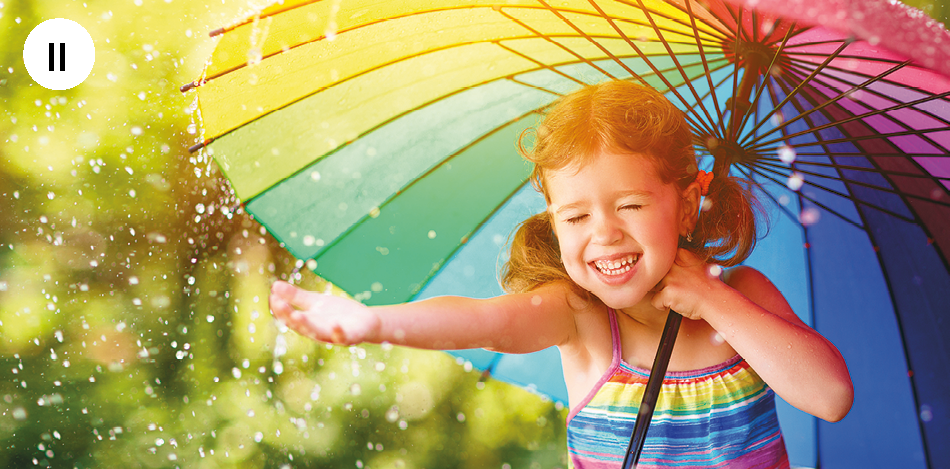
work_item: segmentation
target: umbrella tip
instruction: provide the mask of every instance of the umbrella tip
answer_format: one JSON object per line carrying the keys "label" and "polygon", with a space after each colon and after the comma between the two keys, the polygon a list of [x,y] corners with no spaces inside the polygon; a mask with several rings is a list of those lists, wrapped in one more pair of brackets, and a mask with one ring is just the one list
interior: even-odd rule
{"label": "umbrella tip", "polygon": [[193,81],[183,85],[179,88],[182,93],[185,93],[198,86],[198,83]]}

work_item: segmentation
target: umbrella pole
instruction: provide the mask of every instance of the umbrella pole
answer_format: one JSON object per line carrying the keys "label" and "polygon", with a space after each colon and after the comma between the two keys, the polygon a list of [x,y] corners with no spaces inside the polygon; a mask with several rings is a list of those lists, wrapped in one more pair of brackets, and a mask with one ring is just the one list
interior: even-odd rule
{"label": "umbrella pole", "polygon": [[657,352],[640,406],[631,439],[627,449],[622,469],[633,469],[638,463],[656,404],[661,386],[666,372],[682,318],[680,314],[671,310],[663,330]]}

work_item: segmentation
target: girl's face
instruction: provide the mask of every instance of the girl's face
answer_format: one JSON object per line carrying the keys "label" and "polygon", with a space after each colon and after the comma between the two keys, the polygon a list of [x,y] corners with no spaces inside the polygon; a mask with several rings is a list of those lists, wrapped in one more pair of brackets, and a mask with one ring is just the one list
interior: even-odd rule
{"label": "girl's face", "polygon": [[674,184],[663,183],[657,174],[654,163],[647,157],[639,154],[621,153],[603,150],[588,164],[577,170],[571,167],[545,173],[545,181],[550,201],[548,208],[560,246],[562,260],[568,274],[581,287],[591,292],[607,305],[616,309],[628,308],[640,303],[669,271],[676,256],[679,236],[691,231],[695,218],[694,203],[684,203],[684,197]]}

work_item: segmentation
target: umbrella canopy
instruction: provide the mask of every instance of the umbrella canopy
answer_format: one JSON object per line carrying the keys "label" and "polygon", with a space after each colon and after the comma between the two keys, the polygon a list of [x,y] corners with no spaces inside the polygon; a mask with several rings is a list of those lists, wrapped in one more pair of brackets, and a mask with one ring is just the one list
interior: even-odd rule
{"label": "umbrella canopy", "polygon": [[[480,297],[500,295],[495,273],[509,233],[517,222],[545,207],[526,181],[531,169],[516,153],[514,142],[560,96],[586,84],[619,78],[654,85],[685,111],[695,132],[697,154],[703,168],[745,177],[757,184],[774,215],[772,229],[749,261],[777,284],[801,317],[840,347],[856,384],[854,410],[841,422],[829,425],[782,405],[780,415],[793,465],[832,467],[950,467],[950,305],[950,158],[950,33],[921,13],[889,1],[850,2],[805,0],[727,2],[720,0],[564,0],[347,2],[287,0],[212,35],[222,36],[202,77],[182,89],[198,88],[204,148],[213,155],[245,207],[298,258],[316,259],[316,272],[368,304],[386,304],[446,294]],[[551,349],[531,355],[503,355],[478,350],[457,353],[493,375],[567,402],[557,351]]]}

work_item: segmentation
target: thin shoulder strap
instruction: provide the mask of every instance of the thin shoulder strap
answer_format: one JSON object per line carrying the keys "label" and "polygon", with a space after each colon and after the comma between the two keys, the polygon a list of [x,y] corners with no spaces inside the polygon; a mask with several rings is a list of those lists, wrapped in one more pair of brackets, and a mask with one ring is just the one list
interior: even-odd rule
{"label": "thin shoulder strap", "polygon": [[608,308],[608,314],[610,322],[612,342],[612,368],[618,364],[619,364],[622,351],[622,346],[620,338],[620,332],[615,310],[612,308]]}

